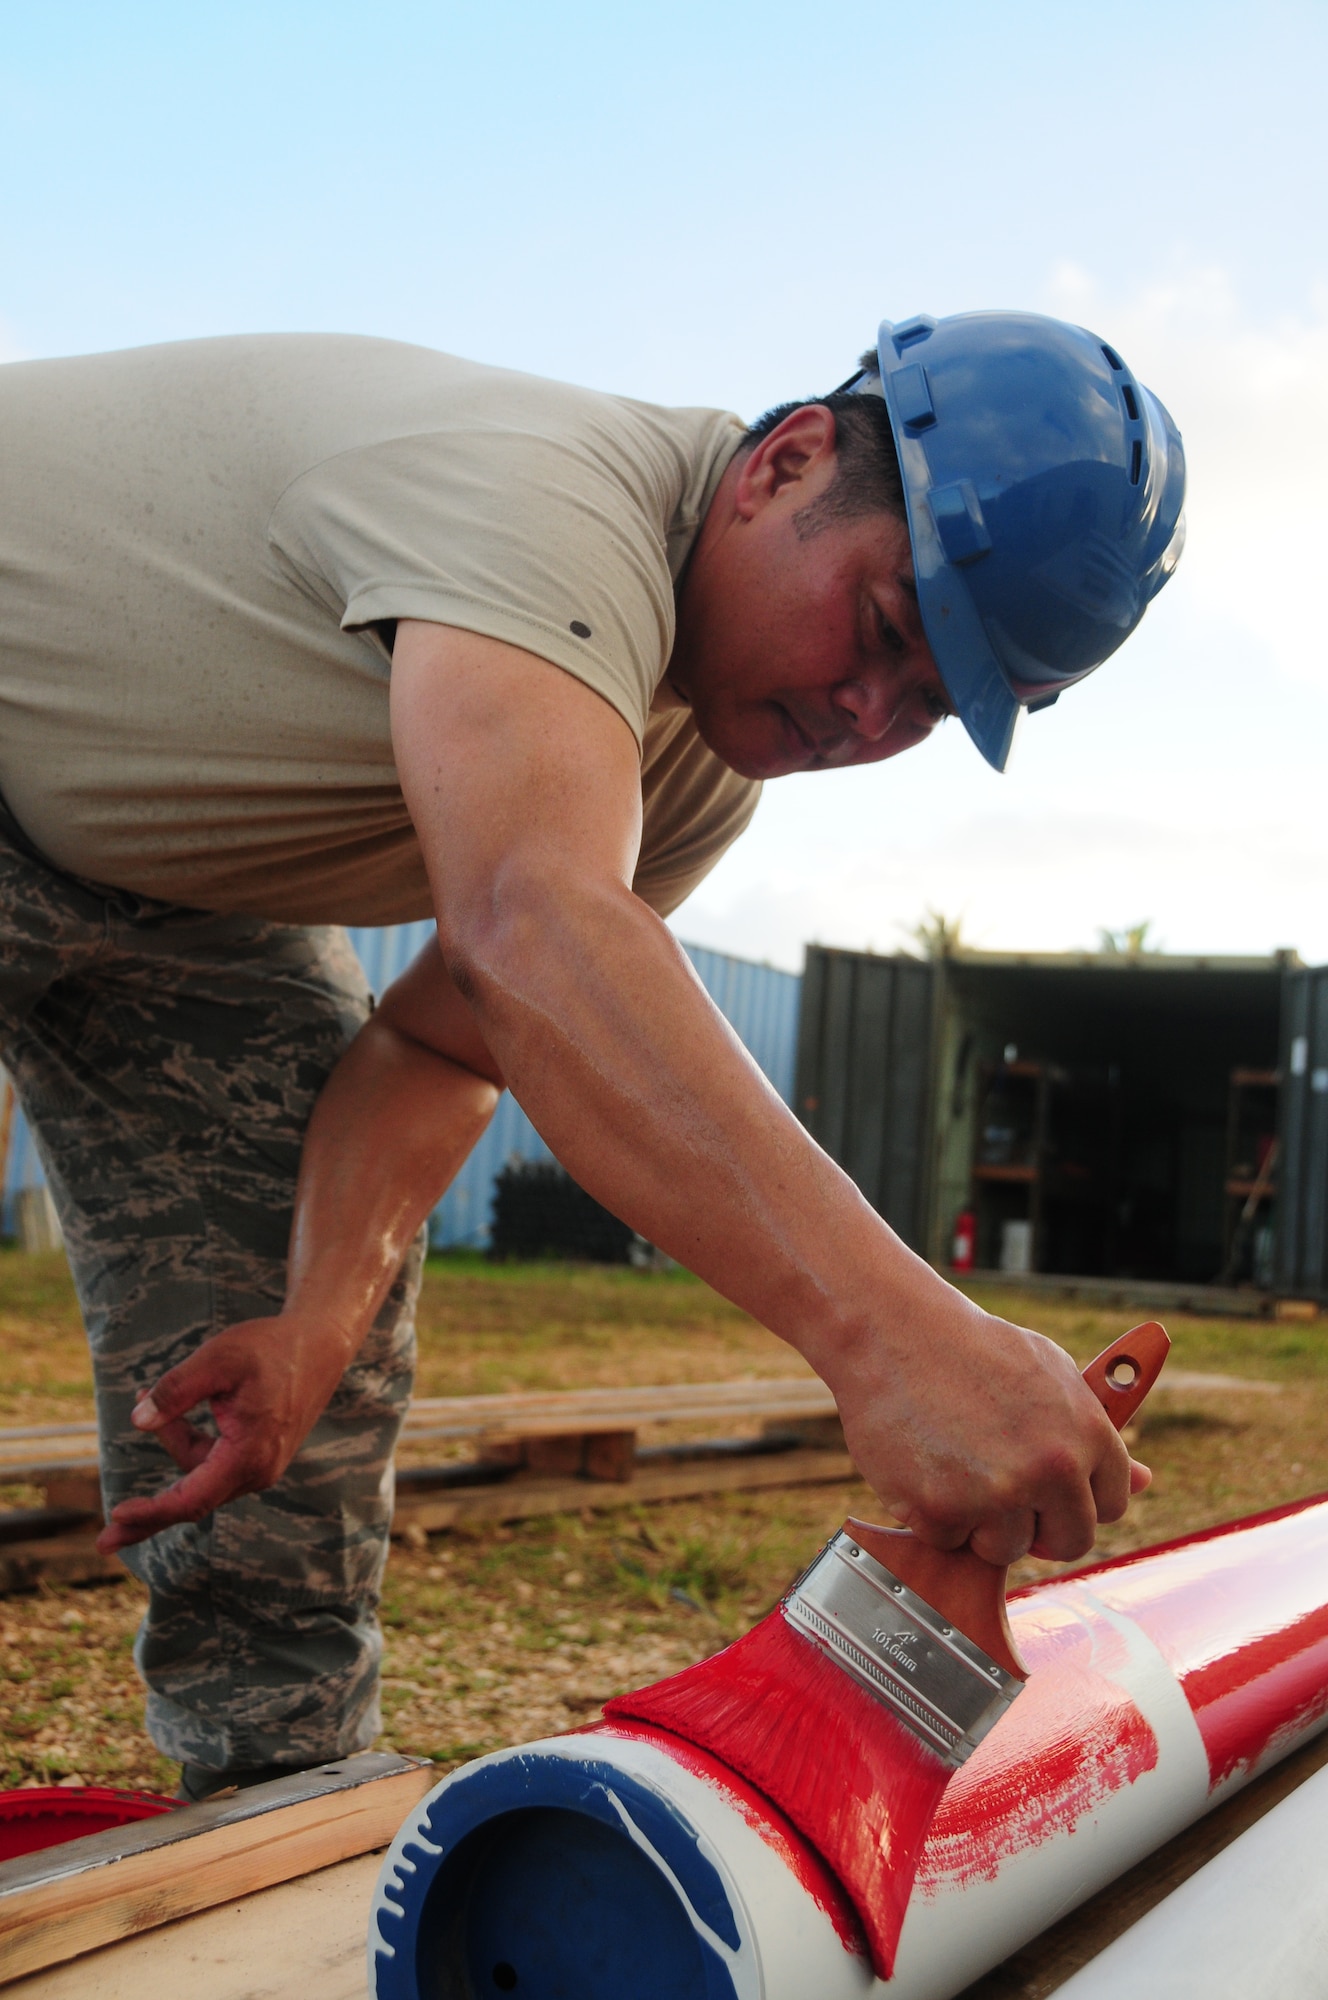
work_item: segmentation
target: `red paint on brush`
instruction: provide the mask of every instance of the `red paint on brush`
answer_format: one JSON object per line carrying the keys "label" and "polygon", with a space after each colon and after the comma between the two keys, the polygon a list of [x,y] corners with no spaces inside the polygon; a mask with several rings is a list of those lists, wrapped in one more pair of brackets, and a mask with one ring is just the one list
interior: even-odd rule
{"label": "red paint on brush", "polygon": [[724,1652],[657,1685],[606,1703],[606,1717],[647,1721],[699,1745],[750,1781],[786,1815],[843,1884],[861,1921],[877,1976],[889,1978],[922,1846],[953,1769],[776,1611]]}
{"label": "red paint on brush", "polygon": [[1146,1717],[1108,1673],[1124,1664],[1125,1644],[1115,1627],[1089,1604],[1050,1602],[1018,1621],[1019,1648],[1034,1670],[1022,1694],[954,1778],[939,1807],[918,1867],[919,1893],[933,1896],[940,1888],[994,1878],[1011,1855],[1072,1829],[1106,1798],[1158,1766],[1160,1745]]}
{"label": "red paint on brush", "polygon": [[728,1766],[672,1732],[651,1725],[615,1722],[590,1725],[577,1733],[648,1743],[662,1749],[673,1761],[716,1791],[771,1848],[815,1905],[826,1915],[845,1950],[863,1956],[867,1948],[862,1926],[844,1888],[815,1851],[767,1797]]}
{"label": "red paint on brush", "polygon": [[1249,1774],[1278,1755],[1328,1711],[1328,1610],[1323,1601],[1328,1565],[1328,1503],[1321,1496],[1152,1551],[1076,1574],[1099,1600],[1133,1619],[1157,1646],[1178,1677],[1198,1723],[1209,1758],[1211,1786]]}

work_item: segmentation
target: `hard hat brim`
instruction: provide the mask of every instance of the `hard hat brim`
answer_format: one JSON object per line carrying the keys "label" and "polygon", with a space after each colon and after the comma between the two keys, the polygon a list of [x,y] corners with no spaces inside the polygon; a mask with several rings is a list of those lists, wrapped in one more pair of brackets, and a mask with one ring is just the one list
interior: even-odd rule
{"label": "hard hat brim", "polygon": [[925,496],[932,483],[924,448],[902,423],[894,394],[896,374],[907,364],[893,345],[894,324],[883,321],[878,334],[879,388],[890,413],[900,463],[920,614],[934,662],[961,723],[984,760],[999,773],[1006,769],[1020,710],[961,576],[946,558]]}

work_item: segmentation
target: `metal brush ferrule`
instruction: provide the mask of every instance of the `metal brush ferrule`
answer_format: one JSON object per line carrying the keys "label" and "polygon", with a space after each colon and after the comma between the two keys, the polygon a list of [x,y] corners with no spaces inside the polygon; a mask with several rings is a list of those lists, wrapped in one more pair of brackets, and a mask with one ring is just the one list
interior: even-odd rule
{"label": "metal brush ferrule", "polygon": [[860,1686],[883,1702],[946,1762],[958,1768],[995,1725],[1023,1686],[850,1538],[840,1530],[782,1601],[782,1613],[793,1627],[831,1656]]}

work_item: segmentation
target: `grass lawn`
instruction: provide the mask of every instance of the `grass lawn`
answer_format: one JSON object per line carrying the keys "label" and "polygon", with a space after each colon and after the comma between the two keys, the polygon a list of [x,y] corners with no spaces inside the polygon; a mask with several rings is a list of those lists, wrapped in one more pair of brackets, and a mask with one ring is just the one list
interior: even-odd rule
{"label": "grass lawn", "polygon": [[[423,1550],[394,1547],[384,1590],[385,1664],[383,1745],[449,1762],[591,1719],[609,1693],[660,1676],[712,1651],[762,1614],[847,1511],[873,1511],[869,1490],[857,1483],[741,1494],[438,1536]],[[782,1375],[802,1369],[799,1357],[691,1277],[588,1267],[490,1266],[477,1257],[447,1257],[429,1263],[420,1312],[420,1394],[443,1394]],[[1167,1320],[1175,1344],[1170,1369],[1230,1378],[1230,1386],[1159,1389],[1141,1421],[1134,1450],[1155,1468],[1155,1485],[1100,1542],[1099,1552],[1136,1547],[1328,1487],[1328,1327],[1176,1317]],[[173,1788],[175,1774],[142,1735],[142,1705],[130,1651],[143,1593],[131,1582],[0,1599],[0,1660],[9,1682],[0,1697],[0,1785],[68,1779]],[[0,1254],[0,1424],[36,1423],[91,1415],[90,1382],[76,1307],[62,1258]],[[1125,1313],[993,1288],[980,1302],[1058,1339],[1083,1363],[1131,1322]],[[1027,1563],[1017,1578],[1046,1573],[1047,1566]],[[1277,1387],[1241,1389],[1239,1378]]]}

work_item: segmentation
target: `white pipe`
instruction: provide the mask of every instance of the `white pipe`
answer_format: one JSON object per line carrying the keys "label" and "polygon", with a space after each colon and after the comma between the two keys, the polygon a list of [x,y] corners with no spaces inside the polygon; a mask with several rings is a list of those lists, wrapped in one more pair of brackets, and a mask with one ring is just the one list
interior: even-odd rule
{"label": "white pipe", "polygon": [[1323,1768],[1147,1914],[1059,1989],[1060,2000],[1121,2000],[1122,1995],[1142,1995],[1150,2000],[1321,2000],[1328,1995],[1328,1770]]}
{"label": "white pipe", "polygon": [[[1016,1639],[1036,1673],[1003,1724],[1004,1752],[970,1760],[968,1785],[939,1822],[905,1922],[893,1979],[877,1982],[853,1934],[851,1913],[817,1869],[815,1858],[781,1818],[720,1766],[662,1735],[612,1726],[543,1741],[482,1759],[436,1787],[397,1837],[380,1877],[370,1928],[370,1989],[382,2000],[416,2000],[416,1991],[389,1978],[379,1953],[393,1949],[396,1910],[419,1900],[410,1865],[425,1872],[442,1847],[430,1830],[430,1812],[441,1803],[468,1824],[488,1823],[518,1808],[557,1810],[566,1804],[565,1781],[573,1772],[584,1796],[597,1787],[611,1799],[624,1833],[644,1854],[651,1846],[633,1786],[650,1794],[715,1870],[733,1920],[731,1941],[714,1944],[738,2000],[945,2000],[1200,1814],[1209,1800],[1208,1762],[1197,1726],[1174,1675],[1150,1640],[1129,1620],[1106,1610],[1084,1586],[1066,1586],[1012,1608]],[[698,1929],[702,1923],[670,1857],[653,1857]],[[489,1952],[494,1963],[518,1970],[517,1998],[529,1990],[516,1941]],[[1048,1748],[1063,1740],[1066,1756],[1060,1789],[1044,1780]],[[459,1963],[442,1994],[466,1995]],[[974,1811],[974,1796],[986,1798],[984,1823]],[[513,1905],[511,1936],[522,1929]]]}
{"label": "white pipe", "polygon": [[[843,1891],[776,1809],[720,1764],[672,1736],[634,1724],[607,1724],[476,1761],[442,1782],[402,1830],[383,1867],[370,1928],[370,1990],[381,2000],[473,2000],[506,1990],[525,2000],[573,1991],[587,2000],[885,2000],[946,2000],[1199,1817],[1221,1797],[1328,1724],[1328,1502],[1319,1501],[1037,1588],[1009,1605],[1016,1645],[1033,1671],[1025,1691],[952,1781],[931,1828],[888,1985],[874,1980]],[[834,1759],[835,1715],[826,1714],[825,1757]]]}

